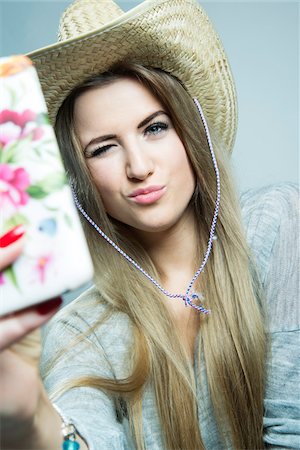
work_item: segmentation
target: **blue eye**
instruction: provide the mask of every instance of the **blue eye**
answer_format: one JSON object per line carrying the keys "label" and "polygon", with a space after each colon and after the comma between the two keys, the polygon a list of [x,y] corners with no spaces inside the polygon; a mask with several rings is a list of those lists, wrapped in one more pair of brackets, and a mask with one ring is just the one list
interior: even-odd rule
{"label": "blue eye", "polygon": [[150,125],[146,128],[144,133],[148,135],[156,135],[168,129],[168,124],[167,124],[163,122],[157,122]]}

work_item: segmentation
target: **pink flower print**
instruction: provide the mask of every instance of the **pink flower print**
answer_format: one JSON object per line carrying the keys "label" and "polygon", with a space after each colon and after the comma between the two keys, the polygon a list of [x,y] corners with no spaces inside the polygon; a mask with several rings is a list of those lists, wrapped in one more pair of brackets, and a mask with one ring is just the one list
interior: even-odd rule
{"label": "pink flower print", "polygon": [[32,130],[32,140],[35,141],[40,140],[44,133],[44,131],[41,127],[37,127]]}
{"label": "pink flower print", "polygon": [[2,110],[0,113],[0,124],[8,122],[12,122],[13,123],[21,128],[25,127],[26,123],[34,121],[36,118],[36,113],[28,109],[20,113],[16,111],[5,109],[7,110]]}
{"label": "pink flower print", "polygon": [[37,116],[36,113],[28,109],[24,110],[23,112],[19,112],[6,109],[1,111],[0,112],[0,145],[3,147],[11,143],[24,138],[31,134],[32,136],[32,140],[37,140],[41,138],[43,134],[43,129],[37,126],[35,122]]}
{"label": "pink flower print", "polygon": [[29,197],[26,191],[30,183],[29,176],[25,169],[21,167],[14,169],[6,164],[0,164],[0,209],[4,210],[12,206],[16,208],[20,206],[26,205]]}
{"label": "pink flower print", "polygon": [[52,260],[52,256],[50,255],[46,255],[38,258],[37,263],[35,266],[36,271],[37,269],[39,280],[42,283],[46,282],[45,281],[46,275],[46,271],[50,264]]}

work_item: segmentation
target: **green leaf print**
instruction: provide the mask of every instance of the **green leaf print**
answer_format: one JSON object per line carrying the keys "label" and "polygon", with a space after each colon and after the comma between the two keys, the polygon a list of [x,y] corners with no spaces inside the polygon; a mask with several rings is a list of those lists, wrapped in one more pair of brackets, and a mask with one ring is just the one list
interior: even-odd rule
{"label": "green leaf print", "polygon": [[64,172],[55,172],[44,178],[40,183],[48,193],[50,193],[56,191],[60,189],[65,185],[67,184],[67,180],[66,176]]}
{"label": "green leaf print", "polygon": [[13,267],[14,266],[9,266],[4,272],[7,277],[16,288],[20,291],[20,290],[15,273]]}
{"label": "green leaf print", "polygon": [[64,216],[63,215],[65,221],[70,228],[72,228],[72,221],[69,215],[65,213]]}
{"label": "green leaf print", "polygon": [[4,232],[17,226],[18,225],[24,224],[25,225],[29,223],[29,222],[28,218],[24,215],[20,213],[16,213],[6,221],[3,228]]}
{"label": "green leaf print", "polygon": [[66,176],[64,172],[60,172],[56,173],[53,173],[40,181],[34,185],[32,185],[27,189],[27,193],[33,198],[37,199],[41,199],[45,198],[49,194],[59,190],[65,185],[67,185],[67,180]]}
{"label": "green leaf print", "polygon": [[43,112],[40,112],[36,117],[35,122],[39,125],[46,125],[50,124],[49,119],[47,113]]}
{"label": "green leaf print", "polygon": [[31,137],[30,135],[13,143],[12,144],[7,146],[1,153],[1,163],[9,163],[7,164],[17,163],[25,159],[23,155],[28,155],[27,148],[28,150],[28,146],[31,141]]}
{"label": "green leaf print", "polygon": [[26,192],[27,192],[29,196],[35,199],[42,199],[49,195],[49,194],[42,186],[35,184],[37,185],[32,185],[28,188]]}

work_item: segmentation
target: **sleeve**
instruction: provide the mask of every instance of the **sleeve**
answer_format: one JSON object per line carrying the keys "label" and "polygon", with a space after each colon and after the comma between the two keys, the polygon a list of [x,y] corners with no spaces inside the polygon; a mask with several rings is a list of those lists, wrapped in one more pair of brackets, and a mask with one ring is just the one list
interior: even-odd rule
{"label": "sleeve", "polygon": [[276,227],[276,231],[270,251],[268,267],[265,273],[264,282],[267,306],[267,317],[270,340],[270,351],[267,363],[267,375],[264,405],[265,409],[264,420],[264,441],[267,449],[300,449],[300,396],[299,392],[300,378],[300,362],[299,307],[298,301],[299,297],[299,200],[298,189],[292,185],[284,185],[269,192],[268,197],[268,214],[273,216]]}
{"label": "sleeve", "polygon": [[100,343],[98,336],[94,333],[88,335],[83,342],[74,344],[74,339],[87,332],[88,326],[79,314],[74,313],[64,318],[59,315],[52,320],[44,332],[43,348],[40,369],[44,384],[50,398],[59,408],[65,417],[69,419],[75,426],[79,434],[87,443],[89,450],[109,449],[114,450],[131,450],[133,446],[128,433],[125,432],[126,426],[118,420],[114,398],[96,387],[70,387],[63,394],[58,393],[62,385],[71,380],[83,376],[115,378],[111,364]]}

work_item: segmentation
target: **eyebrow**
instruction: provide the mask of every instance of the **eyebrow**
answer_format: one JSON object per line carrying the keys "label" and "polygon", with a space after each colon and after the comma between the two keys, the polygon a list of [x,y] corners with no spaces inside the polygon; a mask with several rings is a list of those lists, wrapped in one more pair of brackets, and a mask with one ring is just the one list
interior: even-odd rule
{"label": "eyebrow", "polygon": [[[100,143],[105,141],[108,140],[117,138],[117,135],[113,134],[107,134],[109,135],[105,135],[98,137],[94,138],[85,146],[84,151],[85,152],[90,145]],[[137,128],[139,129],[145,126],[146,125],[156,117],[160,115],[166,114],[166,112],[162,110],[160,110],[153,113],[140,122]]]}
{"label": "eyebrow", "polygon": [[166,114],[166,112],[162,110],[158,110],[160,111],[155,112],[146,118],[138,125],[138,129],[139,129],[146,125],[152,120],[156,117],[163,114]]}

